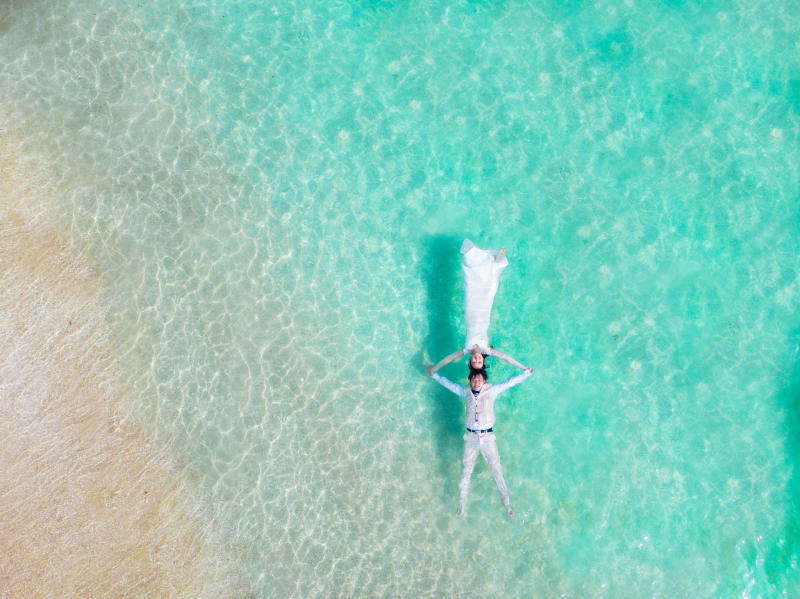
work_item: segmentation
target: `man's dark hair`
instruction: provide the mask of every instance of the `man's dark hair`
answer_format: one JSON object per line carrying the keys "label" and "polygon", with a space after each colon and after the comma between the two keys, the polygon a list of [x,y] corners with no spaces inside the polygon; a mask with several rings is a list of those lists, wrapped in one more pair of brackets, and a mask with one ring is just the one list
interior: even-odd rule
{"label": "man's dark hair", "polygon": [[471,381],[473,377],[477,375],[481,375],[484,379],[484,381],[488,381],[488,375],[485,369],[486,368],[476,369],[472,369],[471,367],[470,372],[468,378]]}

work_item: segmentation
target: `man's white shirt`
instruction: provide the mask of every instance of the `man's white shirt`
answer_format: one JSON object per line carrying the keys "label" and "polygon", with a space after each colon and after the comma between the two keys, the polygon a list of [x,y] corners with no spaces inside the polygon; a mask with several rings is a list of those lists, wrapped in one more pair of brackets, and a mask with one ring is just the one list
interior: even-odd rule
{"label": "man's white shirt", "polygon": [[[528,370],[524,370],[521,374],[515,376],[501,383],[491,385],[490,392],[492,399],[496,399],[499,394],[518,384],[526,379],[532,372]],[[432,373],[431,377],[449,390],[461,397],[466,397],[466,390],[469,386],[465,387],[457,384],[451,381],[445,377],[441,376],[436,373]],[[492,428],[495,422],[493,421],[485,425],[485,429]],[[473,427],[466,427],[471,429],[480,429],[476,422]]]}

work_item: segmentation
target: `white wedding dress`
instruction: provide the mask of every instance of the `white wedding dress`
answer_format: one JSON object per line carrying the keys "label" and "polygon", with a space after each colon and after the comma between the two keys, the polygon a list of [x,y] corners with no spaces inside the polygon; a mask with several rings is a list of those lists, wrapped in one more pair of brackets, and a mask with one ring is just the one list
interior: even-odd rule
{"label": "white wedding dress", "polygon": [[509,263],[505,256],[496,262],[497,250],[484,250],[477,247],[469,240],[465,239],[461,248],[465,287],[465,316],[467,328],[467,334],[465,348],[465,354],[469,352],[476,343],[487,356],[490,352],[488,332],[493,301],[498,288],[500,274]]}

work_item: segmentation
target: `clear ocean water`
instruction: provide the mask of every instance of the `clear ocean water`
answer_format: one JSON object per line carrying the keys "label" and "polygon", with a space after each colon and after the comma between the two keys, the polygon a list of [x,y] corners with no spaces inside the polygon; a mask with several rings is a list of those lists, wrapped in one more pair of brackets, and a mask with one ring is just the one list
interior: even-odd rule
{"label": "clear ocean water", "polygon": [[[799,596],[800,318],[800,152],[800,4],[790,1],[312,2],[219,2],[180,4],[163,1],[1,2],[0,7],[0,98],[18,115],[60,179],[56,212],[73,242],[98,263],[128,409],[141,425],[180,456],[237,545],[255,597],[795,597]],[[465,236],[485,247],[506,247],[510,261],[494,303],[492,344],[534,368],[534,376],[500,398],[495,430],[516,517],[507,519],[487,466],[478,459],[466,518],[456,518],[463,410],[458,398],[424,377],[424,366],[461,347],[464,336],[459,248]],[[467,370],[461,362],[443,369],[448,377],[462,381]],[[494,363],[491,378],[500,381],[515,370]]]}

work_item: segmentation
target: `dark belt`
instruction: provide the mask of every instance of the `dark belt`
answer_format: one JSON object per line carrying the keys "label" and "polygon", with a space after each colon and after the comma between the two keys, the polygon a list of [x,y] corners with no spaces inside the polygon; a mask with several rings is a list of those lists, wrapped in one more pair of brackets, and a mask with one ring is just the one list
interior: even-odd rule
{"label": "dark belt", "polygon": [[467,427],[468,432],[479,434],[489,433],[493,432],[493,428],[491,428],[484,430],[474,430]]}

